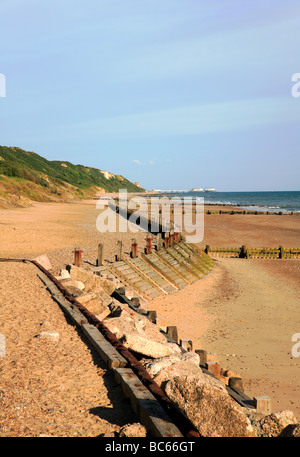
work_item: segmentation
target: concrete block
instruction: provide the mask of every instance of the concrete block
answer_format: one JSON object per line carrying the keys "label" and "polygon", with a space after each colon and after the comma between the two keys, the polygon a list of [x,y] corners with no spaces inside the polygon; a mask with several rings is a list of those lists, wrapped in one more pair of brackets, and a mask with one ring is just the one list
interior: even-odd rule
{"label": "concrete block", "polygon": [[230,377],[228,381],[228,386],[234,389],[237,389],[243,392],[244,391],[242,378],[238,377]]}
{"label": "concrete block", "polygon": [[191,339],[187,338],[182,338],[184,339],[180,339],[180,345],[182,348],[188,352],[193,351],[193,344]]}
{"label": "concrete block", "polygon": [[47,255],[45,254],[43,255],[41,255],[33,259],[34,261],[38,262],[41,266],[47,270],[51,270],[52,269],[52,265]]}
{"label": "concrete block", "polygon": [[271,414],[271,401],[270,397],[266,396],[256,396],[258,397],[253,397],[254,405],[258,412],[263,413],[261,414],[267,415]]}
{"label": "concrete block", "polygon": [[167,335],[176,343],[178,343],[178,331],[176,326],[168,326],[166,330]]}
{"label": "concrete block", "polygon": [[207,351],[203,350],[195,350],[195,352],[199,355],[200,359],[200,365],[205,366],[205,365],[207,362]]}

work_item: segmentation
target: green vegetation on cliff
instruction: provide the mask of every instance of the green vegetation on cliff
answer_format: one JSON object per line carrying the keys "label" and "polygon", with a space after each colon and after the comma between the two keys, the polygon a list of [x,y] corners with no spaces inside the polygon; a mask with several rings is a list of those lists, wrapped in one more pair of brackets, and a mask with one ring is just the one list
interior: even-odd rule
{"label": "green vegetation on cliff", "polygon": [[50,161],[33,152],[26,151],[16,147],[12,147],[0,146],[0,199],[5,200],[5,198],[13,196],[18,199],[27,199],[35,201],[65,201],[70,199],[88,197],[94,196],[96,192],[102,189],[106,192],[117,192],[121,189],[127,189],[128,192],[143,192],[143,189],[138,188],[137,186],[123,177],[93,168],[80,165],[75,165],[69,162],[55,161]]}

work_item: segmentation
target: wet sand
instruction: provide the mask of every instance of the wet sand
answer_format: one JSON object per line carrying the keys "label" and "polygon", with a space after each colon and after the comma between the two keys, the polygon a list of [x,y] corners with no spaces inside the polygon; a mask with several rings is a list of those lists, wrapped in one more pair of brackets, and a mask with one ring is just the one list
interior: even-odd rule
{"label": "wet sand", "polygon": [[[157,299],[151,303],[151,308],[157,310],[158,317],[165,318],[166,325],[178,325],[179,337],[189,337],[193,340],[195,349],[204,349],[211,353],[210,358],[219,360],[222,366],[241,374],[246,392],[251,395],[270,395],[274,411],[290,409],[300,418],[300,358],[291,358],[292,335],[300,332],[299,310],[299,278],[300,260],[258,260],[222,259],[218,258],[214,269],[208,276],[177,294]],[[32,258],[46,252],[55,270],[73,261],[73,247],[82,247],[84,261],[95,263],[98,243],[105,244],[105,259],[111,261],[116,253],[117,240],[122,239],[125,245],[124,250],[128,255],[132,238],[137,238],[141,250],[145,245],[145,234],[121,233],[99,233],[96,228],[96,220],[99,212],[96,208],[96,200],[69,204],[36,204],[30,208],[0,211],[0,257],[21,257]],[[211,214],[205,216],[205,236],[200,245],[223,246],[276,247],[283,245],[287,247],[299,247],[300,216],[252,215],[227,215]]]}
{"label": "wet sand", "polygon": [[223,259],[217,258],[215,267],[207,277],[187,287],[182,293],[167,297],[158,298],[150,305],[156,310],[164,325],[177,325],[179,332],[179,338],[189,338],[193,341],[194,349],[203,349],[207,351],[209,360],[217,360],[224,369],[229,369],[243,377],[244,390],[250,397],[268,395],[271,399],[273,412],[288,409],[292,410],[299,421],[300,415],[300,358],[292,358],[292,335],[299,333],[300,325],[299,311],[300,275],[300,260],[263,260]]}
{"label": "wet sand", "polygon": [[228,247],[232,246],[237,247],[244,245],[251,247],[279,247],[281,244],[287,248],[293,248],[300,247],[300,215],[276,215],[272,214],[266,215],[244,214],[246,215],[232,214],[205,214],[204,237],[203,241],[200,246],[205,247],[206,244],[220,247],[224,246]]}

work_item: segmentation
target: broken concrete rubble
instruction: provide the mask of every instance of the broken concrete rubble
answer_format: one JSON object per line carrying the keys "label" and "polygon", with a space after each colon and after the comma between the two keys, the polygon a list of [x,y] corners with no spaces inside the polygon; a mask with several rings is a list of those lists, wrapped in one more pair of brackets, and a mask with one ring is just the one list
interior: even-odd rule
{"label": "broken concrete rubble", "polygon": [[84,289],[84,285],[82,282],[76,281],[70,278],[66,279],[60,279],[61,284],[65,287],[65,288],[73,297],[77,298],[82,295]]}
{"label": "broken concrete rubble", "polygon": [[78,301],[93,314],[96,316],[101,316],[101,320],[108,316],[110,314],[110,310],[108,306],[113,302],[113,298],[104,292],[101,294],[98,292],[83,294],[77,297],[77,302]]}
{"label": "broken concrete rubble", "polygon": [[275,437],[280,435],[286,428],[290,426],[294,426],[297,424],[297,420],[292,411],[286,410],[274,413],[273,413],[264,417],[260,420],[260,425],[264,433],[269,437]]}
{"label": "broken concrete rubble", "polygon": [[116,287],[115,282],[109,279],[105,279],[95,274],[91,271],[72,265],[67,265],[67,269],[72,279],[80,281],[84,283],[86,292],[94,292],[96,291],[101,292],[104,290],[108,295],[112,295]]}
{"label": "broken concrete rubble", "polygon": [[121,340],[124,346],[134,351],[147,357],[162,357],[171,355],[173,353],[181,353],[179,346],[169,342],[157,326],[145,318],[139,315],[130,314],[125,311],[122,316],[114,318],[106,318],[103,322],[106,327]]}
{"label": "broken concrete rubble", "polygon": [[47,270],[52,270],[52,265],[47,255],[45,254],[44,254],[32,259],[37,262],[41,265],[41,266]]}
{"label": "broken concrete rubble", "polygon": [[196,428],[202,437],[253,437],[257,436],[255,431],[249,419],[244,412],[242,407],[232,400],[225,389],[215,386],[208,382],[205,376],[199,377],[186,375],[184,376],[178,376],[166,382],[164,390],[173,403],[180,409]]}
{"label": "broken concrete rubble", "polygon": [[71,279],[73,278],[65,278],[67,279],[62,279],[61,281],[66,288],[69,287],[74,287],[82,291],[85,289],[85,285],[82,281]]}
{"label": "broken concrete rubble", "polygon": [[171,355],[173,353],[178,353],[181,351],[176,344],[159,342],[140,335],[132,334],[128,334],[123,337],[123,345],[133,351],[148,357],[162,357]]}
{"label": "broken concrete rubble", "polygon": [[299,436],[299,428],[296,419],[290,411],[285,411],[268,415],[263,415],[254,409],[244,408],[237,403],[229,394],[226,388],[229,378],[238,375],[232,371],[221,369],[219,379],[208,375],[201,369],[199,355],[193,352],[184,352],[179,345],[169,342],[166,334],[145,316],[136,312],[126,304],[120,303],[111,296],[116,288],[116,283],[112,278],[108,279],[96,275],[91,271],[73,266],[67,267],[70,277],[62,269],[60,273],[64,285],[77,299],[81,303],[105,325],[122,343],[125,347],[145,358],[141,362],[157,384],[161,387],[174,404],[189,420],[202,436],[211,437]]}
{"label": "broken concrete rubble", "polygon": [[179,362],[180,361],[184,361],[192,363],[199,367],[200,363],[200,359],[198,354],[191,352],[187,352],[189,353],[184,353],[179,355],[173,354],[170,356],[161,358],[157,358],[152,360],[146,360],[142,362],[144,366],[148,372],[152,377],[156,376],[160,371],[170,366]]}

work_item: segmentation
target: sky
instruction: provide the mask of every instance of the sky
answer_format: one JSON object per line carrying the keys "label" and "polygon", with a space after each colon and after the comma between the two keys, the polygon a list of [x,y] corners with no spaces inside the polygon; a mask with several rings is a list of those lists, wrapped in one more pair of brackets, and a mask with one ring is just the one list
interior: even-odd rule
{"label": "sky", "polygon": [[300,2],[295,0],[108,0],[0,0],[0,87],[5,77],[5,94],[0,90],[0,145],[15,146],[38,153],[49,160],[61,160],[109,171],[140,183],[145,189],[190,189],[194,187],[213,187],[220,191],[300,190],[299,170],[300,166],[300,97],[294,96],[292,76],[300,72]]}

